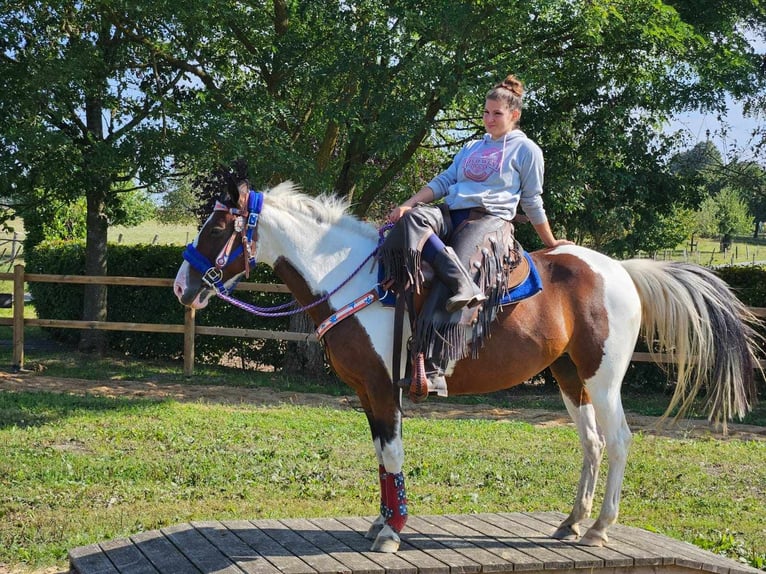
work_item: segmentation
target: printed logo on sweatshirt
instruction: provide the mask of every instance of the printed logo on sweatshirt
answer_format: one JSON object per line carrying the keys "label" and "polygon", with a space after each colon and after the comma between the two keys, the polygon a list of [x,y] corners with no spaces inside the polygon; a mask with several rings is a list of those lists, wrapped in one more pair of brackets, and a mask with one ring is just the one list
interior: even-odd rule
{"label": "printed logo on sweatshirt", "polygon": [[479,149],[468,156],[463,164],[463,171],[466,178],[478,182],[486,181],[492,174],[499,171],[500,163],[502,159],[502,150],[495,148],[487,148],[481,145]]}

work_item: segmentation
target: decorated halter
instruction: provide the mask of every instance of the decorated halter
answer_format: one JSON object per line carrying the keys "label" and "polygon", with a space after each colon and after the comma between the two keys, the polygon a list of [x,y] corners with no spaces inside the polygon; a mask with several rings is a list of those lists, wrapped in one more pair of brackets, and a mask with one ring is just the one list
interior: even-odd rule
{"label": "decorated halter", "polygon": [[[234,230],[217,257],[214,264],[196,249],[193,243],[189,243],[183,253],[183,258],[196,270],[202,274],[202,281],[208,286],[219,294],[228,295],[233,288],[227,289],[224,284],[223,277],[223,270],[230,262],[236,260],[244,251],[245,267],[245,277],[249,277],[250,268],[256,265],[256,256],[254,244],[254,237],[263,203],[263,193],[250,190],[247,197],[246,207],[241,201],[239,207],[229,207],[219,201],[215,203],[214,211],[225,211],[235,216]],[[235,242],[239,236],[240,244],[235,247]]]}

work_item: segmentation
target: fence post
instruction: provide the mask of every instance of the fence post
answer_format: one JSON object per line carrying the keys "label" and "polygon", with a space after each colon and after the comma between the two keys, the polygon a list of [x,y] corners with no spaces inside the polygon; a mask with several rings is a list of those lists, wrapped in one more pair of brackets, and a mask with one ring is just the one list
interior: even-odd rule
{"label": "fence post", "polygon": [[24,365],[24,266],[18,263],[14,268],[13,295],[13,360],[12,369],[15,371],[20,371]]}
{"label": "fence post", "polygon": [[188,377],[193,376],[195,347],[195,309],[186,306],[184,316],[184,349],[183,353],[184,365],[184,375]]}

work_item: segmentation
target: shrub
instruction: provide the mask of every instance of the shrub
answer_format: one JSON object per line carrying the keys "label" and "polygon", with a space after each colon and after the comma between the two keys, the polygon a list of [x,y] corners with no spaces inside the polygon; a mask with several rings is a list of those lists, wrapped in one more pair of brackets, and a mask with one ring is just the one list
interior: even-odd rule
{"label": "shrub", "polygon": [[[185,311],[169,288],[125,286],[108,286],[107,317],[109,321],[134,323],[183,324]],[[182,248],[177,246],[109,244],[109,276],[158,277],[163,278],[174,277],[182,260]],[[204,336],[196,340],[196,356],[204,362],[219,362],[224,356],[276,367],[281,366],[285,342],[268,339],[239,339],[230,337]],[[83,242],[54,241],[42,244],[26,255],[26,273],[83,275],[85,266],[85,251]],[[29,286],[39,318],[76,320],[82,316],[83,285],[31,282]],[[108,337],[110,349],[145,358],[181,358],[183,351],[183,335],[176,334],[110,331]],[[254,316],[216,299],[195,317],[197,325],[234,327],[280,331],[288,329],[288,319],[266,319]],[[259,306],[269,306],[285,302],[290,298],[285,294],[237,291],[237,299]],[[259,264],[251,273],[250,281],[263,283],[279,283],[271,269]],[[77,330],[55,329],[53,335],[60,340],[76,341]]]}

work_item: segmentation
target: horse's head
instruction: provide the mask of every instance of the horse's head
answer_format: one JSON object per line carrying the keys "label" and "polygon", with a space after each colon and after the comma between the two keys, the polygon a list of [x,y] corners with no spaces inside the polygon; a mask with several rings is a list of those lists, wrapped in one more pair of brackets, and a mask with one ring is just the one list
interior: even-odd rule
{"label": "horse's head", "polygon": [[262,193],[251,191],[247,180],[236,183],[232,181],[216,203],[212,213],[193,242],[188,245],[183,253],[184,261],[179,269],[174,284],[174,291],[181,304],[197,309],[205,308],[211,295],[217,292],[228,294],[242,277],[249,274],[249,270],[255,263],[256,228],[263,200]]}

